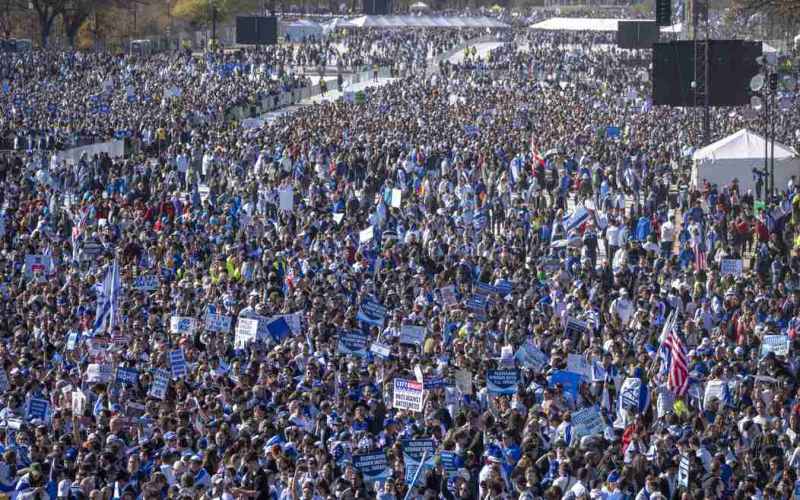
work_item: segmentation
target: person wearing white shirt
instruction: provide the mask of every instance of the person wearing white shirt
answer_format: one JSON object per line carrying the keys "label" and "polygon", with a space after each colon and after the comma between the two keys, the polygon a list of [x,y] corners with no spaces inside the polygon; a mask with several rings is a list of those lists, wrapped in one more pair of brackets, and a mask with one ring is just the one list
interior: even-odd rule
{"label": "person wearing white shirt", "polygon": [[662,257],[667,258],[671,255],[674,240],[675,230],[674,224],[673,224],[671,219],[668,219],[661,227],[660,235],[661,241],[661,251]]}

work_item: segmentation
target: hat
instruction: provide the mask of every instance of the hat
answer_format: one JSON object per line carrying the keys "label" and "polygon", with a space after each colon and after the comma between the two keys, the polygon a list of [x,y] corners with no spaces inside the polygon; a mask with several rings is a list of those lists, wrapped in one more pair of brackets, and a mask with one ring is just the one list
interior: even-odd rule
{"label": "hat", "polygon": [[199,454],[194,454],[196,455],[192,455],[190,460],[194,462],[202,462],[203,460],[202,456]]}

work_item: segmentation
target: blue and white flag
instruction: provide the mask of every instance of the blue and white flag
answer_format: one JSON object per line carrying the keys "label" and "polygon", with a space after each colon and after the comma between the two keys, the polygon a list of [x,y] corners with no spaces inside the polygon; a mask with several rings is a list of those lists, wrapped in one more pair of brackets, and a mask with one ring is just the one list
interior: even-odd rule
{"label": "blue and white flag", "polygon": [[121,281],[118,263],[116,258],[107,272],[106,276],[101,288],[98,287],[98,298],[96,316],[93,328],[93,335],[109,331],[119,323],[119,302],[121,291]]}
{"label": "blue and white flag", "polygon": [[614,423],[614,427],[619,428],[626,428],[630,422],[633,415],[642,414],[646,411],[650,401],[648,386],[641,378],[630,377],[625,379],[620,388],[617,403],[617,419]]}
{"label": "blue and white flag", "polygon": [[577,207],[575,211],[565,217],[562,222],[564,227],[565,232],[568,232],[578,228],[582,224],[589,218],[589,213],[585,207],[581,206],[582,207]]}

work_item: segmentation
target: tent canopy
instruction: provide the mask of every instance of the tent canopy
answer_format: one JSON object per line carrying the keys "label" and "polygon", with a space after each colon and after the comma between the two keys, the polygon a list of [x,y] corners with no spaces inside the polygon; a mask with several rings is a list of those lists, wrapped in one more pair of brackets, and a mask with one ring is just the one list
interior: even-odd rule
{"label": "tent canopy", "polygon": [[[721,186],[729,183],[734,179],[738,180],[740,189],[754,189],[756,184],[753,173],[763,171],[766,146],[767,157],[772,157],[772,146],[760,136],[746,129],[742,129],[733,134],[694,152],[691,183],[696,188],[702,187],[704,181]],[[784,186],[792,176],[800,176],[800,161],[793,150],[779,143],[775,143],[774,153],[775,177],[776,186]]]}
{"label": "tent canopy", "polygon": [[285,23],[281,23],[280,30],[283,35],[288,35],[293,40],[300,40],[307,36],[320,37],[323,33],[323,27],[318,23],[308,20],[301,19]]}
{"label": "tent canopy", "polygon": [[430,8],[429,7],[426,3],[422,2],[416,2],[409,6],[410,10],[427,10]]}
{"label": "tent canopy", "polygon": [[490,28],[508,28],[508,25],[497,20],[485,16],[477,17],[422,16],[373,16],[371,15],[358,17],[341,24],[340,27],[359,28],[417,28],[421,27],[432,28],[456,28],[467,27]]}
{"label": "tent canopy", "polygon": [[[694,160],[752,159],[758,159],[763,160],[765,152],[765,142],[764,138],[747,129],[741,129],[733,134],[698,150],[693,155]],[[790,148],[775,142],[775,159],[793,158],[795,154]],[[771,144],[767,144],[767,152],[771,157]]]}
{"label": "tent canopy", "polygon": [[[616,32],[618,29],[618,21],[627,21],[627,19],[601,18],[576,18],[554,17],[529,26],[530,29],[555,31],[582,31],[605,32]],[[680,24],[677,25],[661,27],[661,32],[679,32],[681,28]],[[644,21],[640,19],[635,21]]]}

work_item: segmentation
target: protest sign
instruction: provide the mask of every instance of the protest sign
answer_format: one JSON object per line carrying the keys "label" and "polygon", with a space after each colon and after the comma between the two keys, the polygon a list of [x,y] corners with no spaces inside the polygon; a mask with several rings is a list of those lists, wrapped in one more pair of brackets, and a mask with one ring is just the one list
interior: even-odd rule
{"label": "protest sign", "polygon": [[179,349],[170,352],[169,354],[170,366],[173,378],[177,379],[184,378],[188,373],[188,369],[184,355],[183,349]]}
{"label": "protest sign", "polygon": [[391,470],[388,465],[385,451],[383,449],[373,452],[353,455],[353,466],[364,475],[364,480],[368,482],[383,481],[387,479],[391,474]]}
{"label": "protest sign", "polygon": [[71,407],[73,415],[77,416],[81,416],[84,414],[86,406],[86,396],[80,390],[71,392]]}
{"label": "protest sign", "polygon": [[567,362],[567,371],[579,374],[587,379],[592,377],[592,370],[590,365],[584,356],[579,354],[568,353]]}
{"label": "protest sign", "polygon": [[560,370],[552,373],[548,380],[548,387],[555,387],[557,383],[562,385],[565,393],[571,394],[573,398],[577,398],[579,391],[581,380],[581,375],[568,371]]}
{"label": "protest sign", "polygon": [[139,276],[133,279],[132,288],[139,291],[153,291],[158,289],[160,285],[160,280],[159,276],[155,275],[142,275],[144,276]]}
{"label": "protest sign", "polygon": [[24,271],[24,275],[27,279],[31,279],[36,275],[43,277],[50,273],[53,268],[53,264],[52,257],[48,255],[32,255],[30,254],[25,256]]}
{"label": "protest sign", "polygon": [[338,341],[338,352],[345,355],[351,355],[360,357],[364,357],[367,353],[368,335],[358,330],[346,330],[344,331],[340,331]]}
{"label": "protest sign", "polygon": [[4,393],[7,392],[10,387],[10,385],[5,369],[1,368],[0,369],[0,393]]}
{"label": "protest sign", "polygon": [[440,288],[440,292],[442,299],[444,305],[449,307],[454,305],[457,303],[457,299],[455,290],[455,286],[451,285]]}
{"label": "protest sign", "polygon": [[259,340],[263,339],[263,330],[260,325],[264,324],[269,335],[276,343],[280,343],[291,334],[291,329],[286,320],[282,317],[278,317],[266,321],[261,319],[259,322],[259,329],[258,336]]}
{"label": "protest sign", "polygon": [[459,391],[464,395],[471,395],[473,391],[472,386],[472,374],[470,370],[464,369],[459,369],[455,371],[455,384]]}
{"label": "protest sign", "polygon": [[565,336],[569,338],[572,337],[581,337],[589,331],[589,326],[588,322],[579,320],[569,317],[567,320],[565,328]]}
{"label": "protest sign", "polygon": [[196,329],[196,321],[193,317],[172,316],[170,319],[170,332],[176,334],[182,334],[180,335],[190,334],[194,333]]}
{"label": "protest sign", "polygon": [[685,488],[689,488],[690,462],[689,457],[681,456],[679,463],[677,482],[678,486]]}
{"label": "protest sign", "polygon": [[[433,439],[415,439],[411,440],[406,440],[402,441],[403,455],[403,459],[405,467],[406,484],[411,484],[414,475],[417,469],[422,465],[423,472],[432,470],[435,465],[435,445]],[[425,463],[421,464],[423,457],[425,457]]]}
{"label": "protest sign", "polygon": [[139,375],[139,371],[133,368],[119,367],[118,366],[116,374],[116,383],[129,386],[134,386],[138,384]]}
{"label": "protest sign", "polygon": [[92,363],[88,365],[86,372],[86,382],[90,384],[103,383],[111,382],[113,374],[111,365],[105,364]]}
{"label": "protest sign", "polygon": [[458,474],[459,462],[459,458],[455,452],[449,451],[442,451],[440,454],[440,461],[446,473],[448,478],[455,478]]}
{"label": "protest sign", "polygon": [[374,230],[373,226],[370,226],[365,229],[359,232],[359,243],[366,243],[370,241],[374,238]]}
{"label": "protest sign", "polygon": [[491,370],[487,371],[486,381],[487,389],[491,395],[512,395],[517,392],[519,380],[517,369],[505,369],[503,370]]}
{"label": "protest sign", "polygon": [[762,341],[761,352],[761,356],[764,356],[771,352],[778,356],[788,356],[790,345],[789,337],[786,335],[765,335]]}
{"label": "protest sign", "polygon": [[403,409],[417,412],[421,412],[423,408],[424,391],[421,383],[409,380],[394,378],[393,405],[395,409]]}
{"label": "protest sign", "polygon": [[388,359],[391,355],[391,348],[383,344],[375,342],[371,344],[370,348],[370,352],[376,356],[382,359]]}
{"label": "protest sign", "polygon": [[446,386],[446,381],[445,377],[441,376],[436,376],[431,375],[423,377],[423,389],[428,390],[442,388]]}
{"label": "protest sign", "polygon": [[538,373],[546,366],[549,361],[549,357],[545,353],[535,346],[530,341],[526,341],[520,346],[515,355],[516,362],[524,368],[530,369]]}
{"label": "protest sign", "polygon": [[386,312],[386,308],[372,299],[365,299],[362,303],[357,314],[357,320],[368,324],[383,327]]}
{"label": "protest sign", "polygon": [[587,436],[602,434],[605,428],[605,423],[598,408],[593,406],[581,409],[571,414],[571,421],[574,431],[574,436],[578,439]]}
{"label": "protest sign", "polygon": [[721,380],[711,380],[706,383],[703,399],[703,409],[705,410],[713,399],[717,399],[719,402],[719,408],[721,408],[728,402],[729,396],[729,391],[726,383]]}
{"label": "protest sign", "polygon": [[159,399],[164,400],[166,396],[170,378],[170,373],[162,369],[156,369],[153,374],[153,380],[149,391],[148,396]]}
{"label": "protest sign", "polygon": [[205,330],[220,333],[228,333],[230,330],[232,322],[232,317],[224,315],[218,314],[207,313],[205,319]]}
{"label": "protest sign", "polygon": [[498,295],[502,297],[506,297],[512,293],[513,289],[512,283],[506,280],[500,280],[495,283],[494,287],[495,291]]}
{"label": "protest sign", "polygon": [[406,344],[415,345],[421,347],[425,340],[426,334],[426,329],[424,326],[412,325],[402,325],[401,332],[399,340],[401,344]]}
{"label": "protest sign", "polygon": [[31,420],[38,419],[43,421],[46,420],[49,404],[47,400],[35,398],[29,399],[27,414],[27,420]]}
{"label": "protest sign", "polygon": [[723,276],[729,275],[736,276],[741,276],[743,272],[743,259],[721,259],[720,264],[720,274]]}
{"label": "protest sign", "polygon": [[287,186],[278,190],[279,198],[279,210],[284,211],[293,211],[293,206],[294,200],[293,189],[291,186]]}
{"label": "protest sign", "polygon": [[235,348],[240,349],[244,349],[250,342],[255,342],[258,332],[259,321],[257,319],[247,318],[239,318],[237,322],[235,333],[234,344]]}
{"label": "protest sign", "polygon": [[399,189],[391,189],[391,201],[390,206],[394,208],[400,208],[402,199],[402,191]]}

